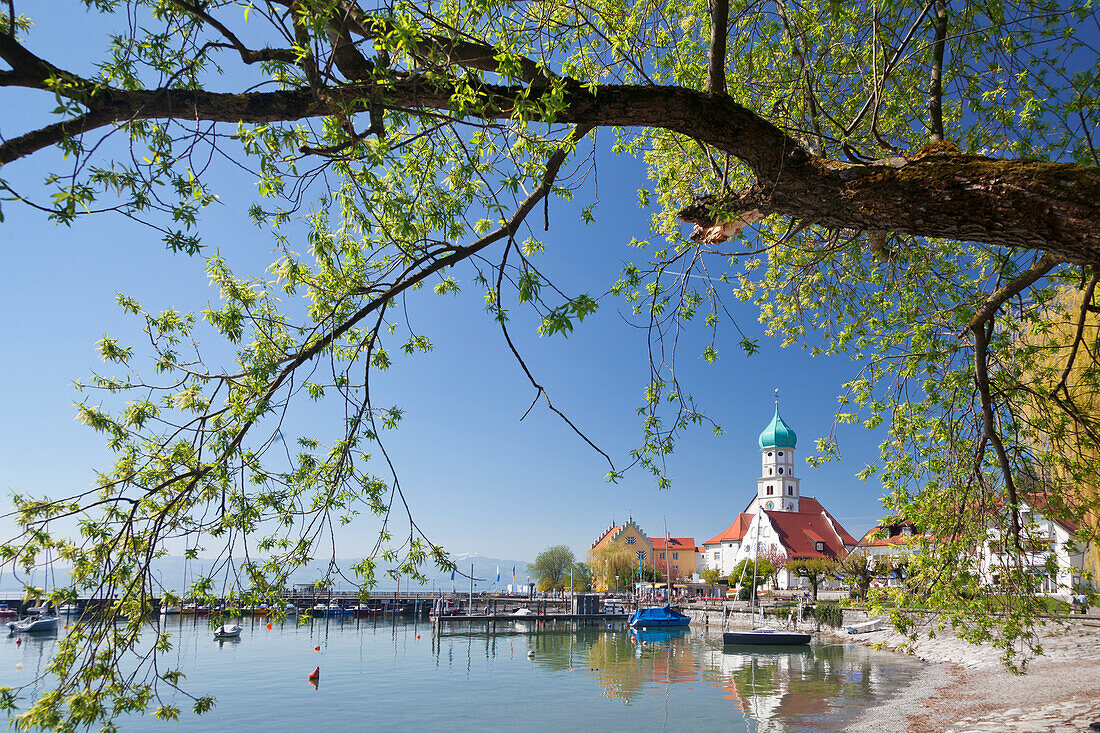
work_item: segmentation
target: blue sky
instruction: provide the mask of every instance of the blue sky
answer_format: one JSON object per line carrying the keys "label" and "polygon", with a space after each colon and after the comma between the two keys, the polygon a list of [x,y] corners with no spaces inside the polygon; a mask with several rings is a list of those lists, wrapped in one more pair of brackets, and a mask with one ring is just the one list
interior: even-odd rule
{"label": "blue sky", "polygon": [[[652,536],[661,534],[664,520],[672,534],[704,540],[726,528],[753,495],[760,465],[756,437],[772,417],[774,388],[781,389],[783,418],[798,432],[800,459],[830,430],[842,383],[855,375],[859,366],[844,359],[817,357],[768,341],[753,307],[726,298],[744,331],[761,339],[761,352],[749,358],[736,349],[737,333],[727,327],[719,344],[722,359],[709,366],[698,357],[706,336],[700,322],[680,356],[680,379],[725,433],[698,427],[682,437],[668,465],[674,488],[659,492],[649,475],[634,471],[618,484],[606,483],[607,464],[550,411],[538,406],[520,423],[534,393],[483,306],[482,293],[459,271],[467,287],[461,295],[440,297],[422,290],[408,304],[419,329],[434,340],[434,352],[401,360],[377,381],[375,403],[403,407],[405,420],[387,443],[417,521],[431,538],[451,550],[527,560],[548,545],[565,543],[581,555],[608,523],[632,515]],[[122,317],[115,304],[116,291],[134,295],[153,311],[168,307],[199,308],[218,297],[207,285],[202,258],[167,253],[155,232],[110,214],[60,228],[28,208],[5,202],[0,234],[7,272],[0,299],[5,317],[0,332],[8,358],[0,360],[0,491],[55,495],[91,484],[94,470],[109,464],[100,437],[74,422],[72,382],[101,367],[93,345],[106,332],[132,337],[137,323]],[[629,308],[611,297],[568,338],[539,339],[536,320],[515,314],[511,330],[529,365],[560,408],[621,465],[640,438],[639,407],[648,372],[644,332],[628,324]],[[636,206],[636,189],[647,182],[640,162],[607,155],[609,136],[602,136],[596,223],[581,226],[577,206],[552,202],[545,267],[567,291],[599,294],[615,281],[623,265],[642,256],[627,246],[631,237],[648,237],[648,216]],[[876,456],[880,434],[842,425],[838,432],[843,461],[800,471],[803,495],[815,496],[857,537],[880,516],[879,485],[857,481],[854,475]],[[219,205],[204,212],[205,242],[241,271],[260,275],[269,262],[270,238],[244,221],[243,208],[255,198],[249,183],[228,178]],[[31,11],[37,24],[30,37],[30,49],[84,71],[76,53],[89,43],[70,34],[103,27],[92,15],[87,24],[57,23],[45,3]],[[22,191],[42,193],[41,178],[58,157],[48,151],[5,167],[2,175]],[[0,132],[8,138],[29,130],[52,100],[27,94],[27,104],[4,113]],[[366,518],[340,531],[338,556],[362,553],[373,543],[375,522]],[[304,418],[319,424],[342,417],[340,406],[332,403]]]}

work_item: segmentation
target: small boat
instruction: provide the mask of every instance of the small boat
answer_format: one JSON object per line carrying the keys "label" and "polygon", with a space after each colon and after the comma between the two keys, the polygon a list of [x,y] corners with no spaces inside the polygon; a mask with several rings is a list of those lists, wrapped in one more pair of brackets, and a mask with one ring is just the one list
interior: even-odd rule
{"label": "small boat", "polygon": [[852,625],[845,627],[845,631],[851,635],[867,633],[884,629],[884,623],[882,619],[874,619],[869,621]]}
{"label": "small boat", "polygon": [[181,613],[185,615],[197,615],[198,611],[198,604],[191,602],[182,606]]}
{"label": "small boat", "polygon": [[75,615],[80,613],[80,609],[78,605],[74,604],[63,604],[59,609],[59,615]]}
{"label": "small boat", "polygon": [[641,609],[637,610],[630,618],[629,625],[635,628],[658,628],[685,627],[689,625],[690,617],[675,610],[667,603],[666,606]]}
{"label": "small boat", "polygon": [[515,611],[512,615],[517,616],[536,616],[536,614],[527,607],[521,607]]}
{"label": "small boat", "polygon": [[317,617],[327,617],[347,615],[352,613],[351,609],[342,608],[338,602],[333,602],[327,604],[319,603],[312,607],[310,611],[312,616]]}
{"label": "small boat", "polygon": [[366,603],[361,603],[351,609],[350,609],[356,617],[367,617],[382,613],[381,607],[372,606]]}
{"label": "small boat", "polygon": [[240,625],[232,624],[234,625],[224,625],[214,630],[214,639],[230,639],[239,638],[242,630]]}
{"label": "small boat", "polygon": [[808,645],[811,639],[811,634],[805,633],[780,631],[767,626],[755,628],[751,630],[728,632],[723,633],[723,644],[748,645]]}
{"label": "small boat", "polygon": [[183,612],[183,608],[179,605],[173,605],[163,604],[160,608],[159,615],[178,615]]}
{"label": "small boat", "polygon": [[0,604],[0,618],[8,618],[17,616],[18,614],[16,610],[11,608],[5,604]]}
{"label": "small boat", "polygon": [[36,616],[31,616],[8,623],[9,633],[13,634],[18,633],[28,633],[51,632],[57,631],[59,619],[57,616],[49,615],[40,615]]}

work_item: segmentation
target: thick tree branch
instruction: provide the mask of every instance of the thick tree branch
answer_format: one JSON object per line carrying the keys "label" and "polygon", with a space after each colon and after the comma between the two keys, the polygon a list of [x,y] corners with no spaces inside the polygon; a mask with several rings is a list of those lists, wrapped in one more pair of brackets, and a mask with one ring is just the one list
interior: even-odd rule
{"label": "thick tree branch", "polygon": [[[835,229],[879,230],[1044,251],[1064,261],[1085,264],[1100,263],[1100,171],[1091,167],[1036,161],[1005,161],[965,155],[932,155],[911,161],[900,157],[896,165],[856,165],[816,158],[777,126],[728,98],[678,87],[603,85],[588,88],[566,79],[555,121],[581,125],[666,128],[738,158],[755,174],[758,183],[746,194],[761,215],[777,214]],[[404,72],[390,72],[387,78],[308,89],[234,94],[185,89],[127,90],[99,87],[85,96],[88,113],[73,120],[49,126],[0,144],[0,166],[73,136],[101,127],[141,119],[168,119],[253,124],[335,115],[343,117],[367,112],[374,107],[453,114],[453,99],[468,92],[467,81],[430,80]],[[514,119],[521,99],[525,118],[538,120],[542,95],[524,85],[475,85],[477,118],[482,119]],[[681,217],[707,227],[717,223],[685,215]]]}

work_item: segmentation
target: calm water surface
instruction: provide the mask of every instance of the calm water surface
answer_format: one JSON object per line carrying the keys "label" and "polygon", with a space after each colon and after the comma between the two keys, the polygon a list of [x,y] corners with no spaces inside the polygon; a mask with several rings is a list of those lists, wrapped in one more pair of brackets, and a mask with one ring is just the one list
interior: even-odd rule
{"label": "calm water surface", "polygon": [[[568,624],[507,623],[489,634],[482,625],[445,627],[440,634],[428,622],[316,619],[303,628],[290,623],[267,630],[265,621],[247,619],[241,641],[215,642],[204,618],[173,617],[166,623],[176,645],[164,660],[187,675],[184,685],[192,694],[217,696],[215,710],[196,718],[183,698],[174,701],[185,711],[180,722],[162,723],[150,717],[129,717],[118,721],[120,731],[238,731],[410,729],[475,730],[681,731],[703,729],[730,731],[839,731],[865,709],[898,693],[921,671],[917,661],[853,645],[814,643],[811,647],[777,652],[723,645],[720,631],[641,632]],[[0,640],[0,686],[30,683],[48,660],[57,636],[29,637],[17,648],[13,636]],[[320,666],[320,681],[316,688],[307,681],[307,673]]]}

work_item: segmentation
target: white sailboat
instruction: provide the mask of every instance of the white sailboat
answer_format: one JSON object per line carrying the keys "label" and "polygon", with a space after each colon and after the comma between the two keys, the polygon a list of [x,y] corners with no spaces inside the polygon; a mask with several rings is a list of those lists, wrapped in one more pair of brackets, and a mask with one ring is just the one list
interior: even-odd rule
{"label": "white sailboat", "polygon": [[[750,645],[807,645],[810,641],[812,635],[805,633],[780,631],[763,623],[747,631],[724,632],[723,637],[724,644]],[[751,614],[752,621],[755,625],[755,617],[757,602],[757,568],[760,545],[759,540],[760,527],[763,520],[761,515],[764,510],[759,508],[756,520],[756,539],[753,557],[753,570]]]}

